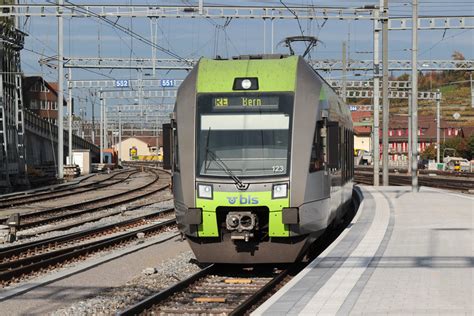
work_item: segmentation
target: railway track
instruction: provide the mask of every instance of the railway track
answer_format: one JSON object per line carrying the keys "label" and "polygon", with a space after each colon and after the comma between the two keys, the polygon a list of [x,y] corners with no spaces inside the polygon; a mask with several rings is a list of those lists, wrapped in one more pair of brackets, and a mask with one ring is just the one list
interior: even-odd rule
{"label": "railway track", "polygon": [[95,222],[100,220],[104,218],[115,216],[124,213],[124,211],[129,212],[137,209],[142,208],[158,203],[168,201],[173,199],[169,198],[167,199],[157,199],[150,202],[142,203],[135,204],[127,206],[125,210],[115,210],[102,212],[98,211],[98,214],[94,214],[91,216],[87,216],[90,214],[85,214],[83,220],[80,215],[78,219],[74,219],[71,221],[67,220],[55,222],[49,225],[44,225],[37,228],[27,229],[20,231],[17,235],[17,240],[20,240],[38,236],[39,235],[55,231],[63,231],[89,223]]}
{"label": "railway track", "polygon": [[[56,207],[28,213],[21,214],[20,221],[19,230],[23,230],[48,224],[55,223],[69,219],[89,213],[93,213],[105,209],[132,202],[164,190],[169,187],[169,181],[165,180],[166,183],[159,183],[159,176],[157,171],[151,170],[154,176],[152,181],[129,190],[104,197],[97,198],[72,205]],[[4,222],[8,219],[4,218]]]}
{"label": "railway track", "polygon": [[[453,177],[439,176],[419,175],[418,178],[419,185],[424,186],[466,192],[470,190],[474,190],[474,180],[469,177]],[[407,175],[397,174],[389,174],[389,184],[399,186],[411,185],[411,176]],[[368,171],[356,171],[354,178],[355,182],[363,184],[373,185],[373,173]]]}
{"label": "railway track", "polygon": [[[77,186],[69,187],[64,187],[58,188],[53,191],[49,191],[39,192],[31,194],[17,195],[11,197],[3,198],[0,202],[0,209],[28,204],[34,202],[38,202],[67,196],[87,192],[109,186],[126,180],[139,171],[133,170],[124,170],[126,171],[117,172],[98,181],[88,182]],[[126,174],[125,178],[115,180],[113,179],[124,174]]]}
{"label": "railway track", "polygon": [[360,201],[355,200],[353,208],[345,214],[341,222],[325,232],[317,241],[309,247],[305,259],[298,263],[291,264],[243,266],[225,265],[211,265],[172,286],[146,298],[132,306],[118,313],[118,315],[207,315],[245,315],[256,308],[302,270],[325,250],[328,246],[332,244],[350,223],[355,215]]}
{"label": "railway track", "polygon": [[290,273],[294,270],[296,265],[282,270],[266,267],[231,267],[223,265],[210,265],[197,273],[167,289],[156,294],[123,311],[119,315],[155,314],[162,315],[242,315],[261,300],[277,286],[288,279]]}
{"label": "railway track", "polygon": [[0,285],[5,286],[51,269],[57,268],[73,261],[88,257],[101,251],[128,244],[140,238],[138,233],[144,233],[143,238],[155,235],[175,225],[175,219],[163,219],[167,216],[169,217],[173,209],[168,209],[101,227],[27,243],[0,249]]}

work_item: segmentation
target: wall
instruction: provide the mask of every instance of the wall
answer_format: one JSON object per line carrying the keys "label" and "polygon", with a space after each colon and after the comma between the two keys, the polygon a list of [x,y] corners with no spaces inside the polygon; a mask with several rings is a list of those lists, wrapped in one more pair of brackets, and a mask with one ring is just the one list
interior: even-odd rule
{"label": "wall", "polygon": [[[137,149],[137,155],[151,155],[152,153],[148,146],[148,144],[136,138],[127,138],[129,139],[122,140],[121,149],[121,157],[122,161],[130,161],[131,159],[129,152],[129,151],[134,145]],[[119,146],[117,143],[116,147],[118,151]]]}
{"label": "wall", "polygon": [[369,136],[354,136],[354,149],[363,149],[370,152],[372,147],[371,144],[371,137]]}

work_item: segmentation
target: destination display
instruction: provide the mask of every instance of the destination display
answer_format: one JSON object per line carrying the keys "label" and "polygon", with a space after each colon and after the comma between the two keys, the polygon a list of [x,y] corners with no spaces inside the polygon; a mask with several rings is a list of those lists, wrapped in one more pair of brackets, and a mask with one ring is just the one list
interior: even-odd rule
{"label": "destination display", "polygon": [[233,96],[231,97],[218,97],[212,98],[212,102],[213,108],[217,110],[232,109],[232,110],[239,109],[263,109],[267,110],[272,109],[278,109],[279,103],[279,97],[260,97],[238,96]]}

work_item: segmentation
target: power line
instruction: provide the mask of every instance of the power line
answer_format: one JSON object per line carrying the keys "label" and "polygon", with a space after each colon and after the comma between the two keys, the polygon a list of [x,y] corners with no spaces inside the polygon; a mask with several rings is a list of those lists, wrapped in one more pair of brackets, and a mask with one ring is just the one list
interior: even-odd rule
{"label": "power line", "polygon": [[[119,24],[118,23],[118,18],[116,22],[112,21],[95,13],[80,5],[75,4],[69,1],[65,1],[74,6],[75,6],[75,10],[82,13],[86,13],[97,18],[98,19],[103,21],[115,28],[150,46],[151,46],[165,53],[166,54],[178,59],[185,62],[185,59],[173,52],[150,41],[146,38],[130,29]],[[46,2],[53,4],[54,2],[49,0]],[[65,5],[62,6],[66,7]]]}

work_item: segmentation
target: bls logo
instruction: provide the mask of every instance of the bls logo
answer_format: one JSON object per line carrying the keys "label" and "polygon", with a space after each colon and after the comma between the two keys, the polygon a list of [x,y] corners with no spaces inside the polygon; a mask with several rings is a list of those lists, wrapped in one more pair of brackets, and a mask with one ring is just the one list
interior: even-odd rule
{"label": "bls logo", "polygon": [[[238,200],[240,205],[253,204],[258,204],[259,202],[258,198],[253,197],[249,195],[250,196],[245,197],[241,195]],[[232,205],[236,203],[237,201],[237,197],[227,197],[228,202]]]}

